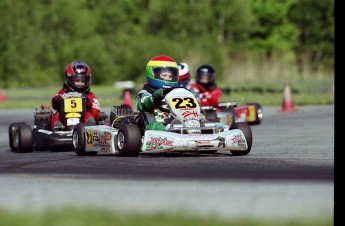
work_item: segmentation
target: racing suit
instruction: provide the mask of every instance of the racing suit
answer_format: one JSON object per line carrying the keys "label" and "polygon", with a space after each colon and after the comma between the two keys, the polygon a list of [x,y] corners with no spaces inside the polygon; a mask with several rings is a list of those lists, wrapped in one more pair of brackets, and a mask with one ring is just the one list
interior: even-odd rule
{"label": "racing suit", "polygon": [[139,111],[144,112],[145,116],[145,120],[147,125],[145,129],[146,130],[156,130],[165,131],[168,123],[167,123],[170,117],[171,116],[169,112],[162,111],[162,109],[167,109],[166,105],[160,102],[160,103],[155,102],[153,94],[156,90],[156,89],[152,87],[147,84],[145,84],[142,90],[137,94],[136,99],[136,104]]}
{"label": "racing suit", "polygon": [[191,91],[193,88],[194,92],[192,93],[199,93],[199,96],[196,96],[202,106],[211,106],[216,107],[218,106],[222,96],[222,92],[220,88],[216,87],[210,90],[205,89],[202,85],[198,84],[191,84]]}
{"label": "racing suit", "polygon": [[[90,91],[89,91],[84,94],[87,96],[86,110],[87,110],[85,113],[84,122],[97,122],[99,121],[101,117],[100,110],[100,105],[99,101],[94,93]],[[56,114],[52,116],[50,125],[52,129],[53,129],[56,122],[61,120],[60,119],[59,115],[60,105],[61,96],[65,93],[71,92],[70,90],[69,92],[65,86],[63,88],[59,90],[57,94],[52,98],[52,106],[54,110],[57,110]]]}

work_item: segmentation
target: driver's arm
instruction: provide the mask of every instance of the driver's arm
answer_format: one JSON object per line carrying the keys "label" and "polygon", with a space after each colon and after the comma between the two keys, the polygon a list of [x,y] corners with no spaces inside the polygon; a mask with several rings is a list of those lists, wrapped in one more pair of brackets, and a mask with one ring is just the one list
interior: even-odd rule
{"label": "driver's arm", "polygon": [[143,111],[148,112],[152,111],[155,105],[154,106],[153,100],[153,96],[148,93],[139,93],[138,96],[139,100],[137,102],[137,106],[140,111]]}

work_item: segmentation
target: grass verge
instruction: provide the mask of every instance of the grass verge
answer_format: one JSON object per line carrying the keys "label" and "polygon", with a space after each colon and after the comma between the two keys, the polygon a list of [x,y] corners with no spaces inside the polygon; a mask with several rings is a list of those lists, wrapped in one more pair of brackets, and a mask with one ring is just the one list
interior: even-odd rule
{"label": "grass verge", "polygon": [[31,225],[38,226],[58,226],[68,225],[79,226],[107,226],[111,225],[142,226],[196,226],[275,226],[329,226],[333,225],[333,219],[322,220],[318,219],[279,220],[260,220],[246,219],[224,220],[210,217],[208,218],[192,216],[167,214],[163,213],[153,214],[125,214],[115,213],[108,211],[103,211],[95,209],[87,209],[65,208],[60,210],[48,210],[40,213],[24,212],[13,212],[0,210],[0,221],[2,225],[13,226],[27,226]]}
{"label": "grass verge", "polygon": [[[284,89],[283,85],[277,83],[275,84],[251,84],[250,86],[245,84],[240,84],[234,88],[223,88],[229,92],[223,92],[222,102],[231,101],[237,101],[238,105],[245,105],[246,103],[255,102],[260,104],[263,106],[277,106],[282,105],[284,94]],[[5,90],[6,100],[1,102],[0,103],[0,109],[21,108],[36,108],[42,105],[51,106],[51,99],[59,89],[61,87],[51,87],[47,88],[16,88]],[[295,83],[291,85],[291,96],[293,101],[296,106],[311,105],[334,105],[334,90],[332,85],[332,81],[321,81],[319,82],[313,82]],[[109,107],[121,104],[123,100],[122,93],[122,89],[111,86],[93,86],[92,90],[97,96],[100,101],[102,107]],[[135,104],[135,94],[137,93],[138,89],[133,92],[132,99]]]}

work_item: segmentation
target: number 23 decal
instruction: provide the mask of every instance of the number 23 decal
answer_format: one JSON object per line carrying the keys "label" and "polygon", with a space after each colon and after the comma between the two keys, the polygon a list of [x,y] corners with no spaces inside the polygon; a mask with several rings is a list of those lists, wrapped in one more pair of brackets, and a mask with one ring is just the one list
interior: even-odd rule
{"label": "number 23 decal", "polygon": [[196,108],[198,105],[195,98],[187,97],[183,98],[174,98],[170,99],[174,108],[177,109],[192,108]]}

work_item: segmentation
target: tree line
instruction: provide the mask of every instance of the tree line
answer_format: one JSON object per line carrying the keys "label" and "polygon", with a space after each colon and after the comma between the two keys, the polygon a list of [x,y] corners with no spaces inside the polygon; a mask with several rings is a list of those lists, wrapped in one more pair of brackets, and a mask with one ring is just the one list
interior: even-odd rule
{"label": "tree line", "polygon": [[334,69],[334,0],[181,0],[101,0],[5,0],[0,2],[0,88],[27,86],[40,87],[62,84],[65,65],[74,60],[82,60],[88,63],[93,71],[93,84],[111,84],[115,81],[130,80],[145,80],[145,65],[155,55],[166,54],[181,62],[185,61],[194,66],[207,62],[215,65],[219,72],[223,72],[237,61],[250,58],[258,62],[281,59],[291,62],[298,66],[300,72],[307,69],[313,70]]}

